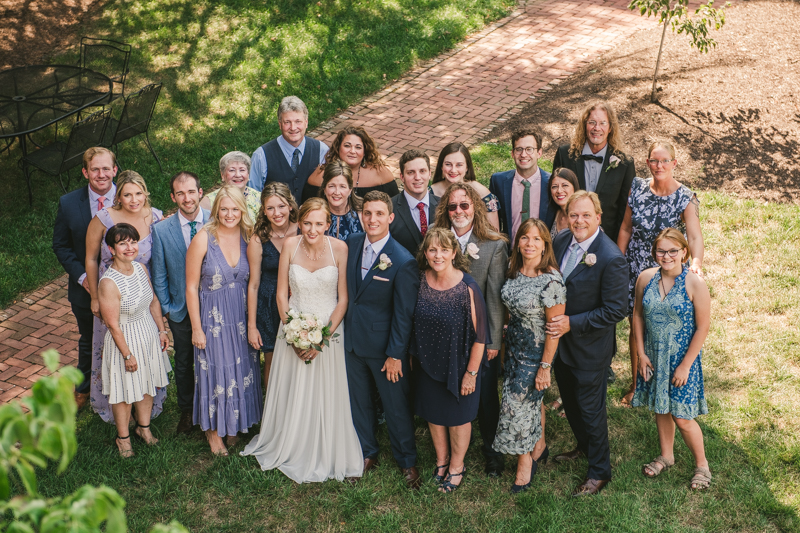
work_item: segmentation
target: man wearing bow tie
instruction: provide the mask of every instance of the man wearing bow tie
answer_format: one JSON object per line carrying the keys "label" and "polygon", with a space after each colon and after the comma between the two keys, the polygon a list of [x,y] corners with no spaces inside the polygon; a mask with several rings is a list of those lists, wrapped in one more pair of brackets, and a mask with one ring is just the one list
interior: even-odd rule
{"label": "man wearing bow tie", "polygon": [[559,147],[553,161],[554,168],[565,167],[575,172],[581,189],[598,194],[603,211],[601,226],[607,236],[615,242],[626,210],[628,196],[635,173],[634,160],[621,151],[623,142],[619,125],[615,112],[607,102],[594,102],[583,111],[570,143]]}

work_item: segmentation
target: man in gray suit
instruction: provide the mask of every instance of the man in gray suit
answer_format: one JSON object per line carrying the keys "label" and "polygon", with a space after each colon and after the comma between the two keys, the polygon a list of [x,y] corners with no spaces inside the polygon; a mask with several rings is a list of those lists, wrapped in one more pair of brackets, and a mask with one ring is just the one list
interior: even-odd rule
{"label": "man in gray suit", "polygon": [[485,472],[492,477],[500,476],[504,468],[504,456],[492,448],[498,424],[500,407],[497,384],[500,359],[498,355],[502,340],[505,311],[500,295],[508,265],[507,241],[503,235],[496,231],[488,221],[486,207],[479,195],[468,183],[455,183],[449,187],[441,198],[436,213],[435,225],[439,227],[450,227],[455,234],[463,252],[470,260],[470,273],[480,287],[487,306],[491,343],[487,345],[487,355],[488,367],[482,376],[478,420],[483,441],[482,448],[486,463]]}
{"label": "man in gray suit", "polygon": [[174,342],[174,367],[178,406],[182,413],[177,429],[178,434],[191,432],[194,390],[194,352],[191,325],[185,302],[186,280],[185,254],[192,239],[209,219],[209,213],[200,207],[201,191],[198,175],[183,170],[171,178],[171,198],[178,206],[179,212],[154,226],[151,265],[153,288],[161,304],[163,314],[167,318]]}

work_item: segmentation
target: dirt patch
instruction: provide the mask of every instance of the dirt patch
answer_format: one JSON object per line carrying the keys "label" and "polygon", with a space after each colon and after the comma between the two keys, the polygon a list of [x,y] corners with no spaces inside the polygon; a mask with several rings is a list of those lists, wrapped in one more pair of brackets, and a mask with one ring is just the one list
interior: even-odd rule
{"label": "dirt patch", "polygon": [[518,115],[491,133],[488,140],[508,141],[511,131],[517,127],[537,125],[545,132],[544,156],[551,159],[558,145],[568,142],[573,127],[586,103],[597,97],[611,102],[619,116],[626,144],[625,152],[634,156],[638,175],[649,176],[644,163],[647,147],[654,138],[671,139],[678,150],[678,178],[692,188],[724,190],[745,197],[784,202],[800,203],[800,68],[800,3],[784,1],[760,1],[756,2],[738,2],[727,10],[727,21],[722,30],[713,34],[719,46],[706,55],[692,49],[686,36],[667,33],[659,76],[659,103],[650,103],[652,78],[662,27],[640,31],[550,91],[541,93]]}
{"label": "dirt patch", "polygon": [[23,65],[43,63],[57,50],[73,45],[80,38],[74,36],[88,16],[99,12],[99,8],[104,4],[106,0],[0,0],[0,70]]}

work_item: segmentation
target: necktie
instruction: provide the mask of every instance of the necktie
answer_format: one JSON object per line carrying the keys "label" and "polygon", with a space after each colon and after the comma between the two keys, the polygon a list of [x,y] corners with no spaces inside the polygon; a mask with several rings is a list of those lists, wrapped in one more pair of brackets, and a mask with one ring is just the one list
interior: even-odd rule
{"label": "necktie", "polygon": [[371,245],[366,247],[364,251],[362,262],[362,279],[364,279],[369,271],[371,266],[374,261],[374,251]]}
{"label": "necktie", "polygon": [[106,199],[106,197],[104,196],[100,196],[98,199],[98,211],[102,210],[104,207],[104,202]]}
{"label": "necktie", "polygon": [[597,156],[590,154],[582,154],[582,156],[581,156],[584,161],[593,160],[597,162],[598,163],[602,164],[604,159],[602,156]]}
{"label": "necktie", "polygon": [[530,189],[531,185],[528,180],[523,179],[522,184],[524,187],[521,214],[521,221],[523,222],[530,218]]}
{"label": "necktie", "polygon": [[426,215],[425,210],[425,205],[422,201],[416,206],[419,210],[420,216],[420,230],[423,237],[425,236],[428,228],[428,224]]}
{"label": "necktie", "polygon": [[567,260],[562,273],[562,277],[565,281],[569,275],[572,271],[574,269],[579,250],[581,249],[578,243],[574,243],[570,248],[570,252],[568,256]]}
{"label": "necktie", "polygon": [[295,149],[293,153],[291,165],[291,170],[292,168],[293,173],[296,173],[299,166],[300,160],[300,153],[301,153],[299,149]]}
{"label": "necktie", "polygon": [[189,221],[190,229],[190,241],[194,238],[197,232],[196,225],[199,224],[195,221],[191,221],[190,223]]}

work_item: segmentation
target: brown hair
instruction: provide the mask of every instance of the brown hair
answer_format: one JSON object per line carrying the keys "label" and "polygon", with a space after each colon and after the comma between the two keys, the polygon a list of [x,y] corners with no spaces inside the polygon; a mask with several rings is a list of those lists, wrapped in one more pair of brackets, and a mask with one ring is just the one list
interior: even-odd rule
{"label": "brown hair", "polygon": [[578,182],[577,177],[573,171],[567,168],[559,167],[552,172],[548,186],[548,195],[550,208],[556,211],[560,210],[560,208],[556,203],[553,197],[550,187],[554,178],[560,178],[570,183],[573,187],[573,193],[581,190]]}
{"label": "brown hair", "polygon": [[602,101],[598,101],[592,103],[584,109],[572,135],[569,152],[570,157],[579,158],[587,141],[586,127],[591,112],[598,109],[603,111],[608,115],[609,130],[607,142],[612,154],[624,159],[624,155],[621,151],[623,142],[617,115],[609,103]]}
{"label": "brown hair", "polygon": [[598,195],[594,192],[583,190],[578,190],[570,196],[567,201],[566,208],[566,212],[569,213],[570,208],[573,203],[579,200],[586,198],[590,199],[593,203],[594,209],[597,215],[602,215],[602,209],[600,201]]}
{"label": "brown hair", "polygon": [[263,244],[271,238],[272,229],[271,224],[265,213],[267,201],[273,197],[278,197],[290,207],[289,223],[297,222],[298,218],[298,206],[289,188],[285,183],[279,182],[270,182],[264,186],[261,195],[261,207],[255,224],[254,233],[258,236]]}
{"label": "brown hair", "polygon": [[536,142],[536,146],[537,150],[542,150],[542,135],[540,131],[536,129],[532,128],[524,128],[513,131],[511,137],[511,142],[512,152],[515,148],[515,145],[518,140],[524,137],[529,136],[533,136]]}
{"label": "brown hair", "polygon": [[217,238],[220,221],[218,216],[221,202],[223,198],[230,198],[239,209],[241,214],[239,225],[241,235],[244,240],[248,242],[253,230],[253,224],[250,218],[244,195],[240,189],[234,185],[230,184],[224,184],[217,192],[217,194],[212,205],[209,222],[205,226],[209,233],[215,238]]}
{"label": "brown hair", "polygon": [[410,149],[402,154],[399,161],[400,174],[402,175],[404,171],[405,165],[409,162],[419,158],[423,159],[426,163],[429,171],[430,169],[430,159],[428,155],[424,152],[420,150],[416,149]]}
{"label": "brown hair", "polygon": [[339,151],[344,138],[348,135],[354,135],[360,138],[363,144],[364,150],[364,155],[361,164],[363,168],[370,167],[379,170],[386,166],[378,149],[378,146],[374,139],[368,134],[364,128],[357,126],[347,126],[339,131],[335,139],[331,142],[331,146],[325,157],[326,164],[340,160]]}
{"label": "brown hair", "polygon": [[530,218],[521,223],[516,233],[506,276],[509,279],[515,279],[523,266],[523,258],[520,249],[520,242],[521,238],[529,233],[531,229],[536,228],[544,244],[544,249],[542,253],[542,257],[536,268],[536,272],[543,273],[555,271],[560,271],[555,256],[550,231],[542,221],[536,218]]}
{"label": "brown hair", "polygon": [[128,184],[133,184],[139,187],[145,195],[145,199],[144,208],[151,208],[150,195],[145,182],[142,176],[133,170],[125,170],[118,175],[116,186],[116,191],[112,208],[116,210],[121,210],[122,208],[120,201],[124,186]]}
{"label": "brown hair", "polygon": [[379,201],[385,203],[387,207],[387,211],[390,216],[393,212],[393,204],[391,199],[388,194],[382,191],[374,190],[368,192],[364,197],[362,201],[362,210],[365,203]]}
{"label": "brown hair", "polygon": [[686,263],[691,260],[691,252],[686,238],[678,229],[671,227],[662,230],[654,240],[651,246],[651,255],[655,261],[656,259],[656,251],[658,242],[665,239],[671,240],[679,245],[682,250],[686,250],[686,253],[682,263]]}
{"label": "brown hair", "polygon": [[93,158],[99,155],[108,155],[111,157],[114,168],[117,166],[116,157],[114,153],[110,150],[106,148],[102,147],[90,147],[84,152],[83,157],[83,168],[88,171],[89,165]]}
{"label": "brown hair", "polygon": [[456,153],[461,153],[465,158],[467,168],[464,177],[464,181],[475,181],[476,177],[472,160],[469,150],[462,142],[454,142],[447,145],[440,151],[433,177],[432,183],[436,183],[445,179],[443,175],[443,167],[444,159],[449,155]]}
{"label": "brown hair", "polygon": [[188,171],[181,171],[176,174],[170,179],[170,192],[174,195],[174,184],[179,181],[184,181],[190,179],[194,179],[199,192],[201,189],[199,178],[196,174]]}
{"label": "brown hair", "polygon": [[453,260],[453,266],[457,269],[467,273],[469,272],[469,261],[461,251],[461,247],[452,231],[438,226],[434,226],[429,228],[417,252],[416,257],[420,272],[425,272],[431,268],[427,261],[426,252],[429,247],[435,242],[444,248],[455,251],[455,256]]}
{"label": "brown hair", "polygon": [[331,213],[327,201],[322,198],[316,197],[312,197],[305,201],[299,209],[298,218],[299,223],[303,222],[312,211],[323,210],[326,214],[328,224],[331,224]]}
{"label": "brown hair", "polygon": [[325,189],[330,181],[335,178],[341,176],[345,178],[351,192],[348,199],[348,203],[351,210],[358,212],[361,210],[362,202],[361,198],[355,193],[354,188],[353,177],[351,167],[342,161],[337,159],[326,164],[324,168],[322,182],[318,193],[318,197],[327,199],[325,193]]}
{"label": "brown hair", "polygon": [[453,183],[446,190],[440,199],[435,215],[435,220],[434,225],[443,228],[448,228],[452,226],[448,208],[451,196],[457,191],[464,191],[473,205],[474,215],[472,230],[472,234],[480,241],[492,241],[501,240],[508,242],[506,237],[495,229],[488,220],[486,208],[485,204],[473,187],[466,183]]}

